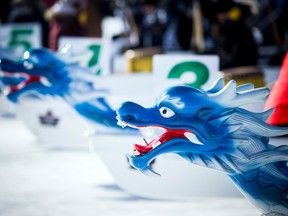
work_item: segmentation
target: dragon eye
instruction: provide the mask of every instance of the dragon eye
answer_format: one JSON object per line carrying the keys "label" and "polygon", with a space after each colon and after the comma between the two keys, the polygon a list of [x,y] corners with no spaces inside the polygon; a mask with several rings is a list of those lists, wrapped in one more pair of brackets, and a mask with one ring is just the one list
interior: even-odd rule
{"label": "dragon eye", "polygon": [[169,118],[175,115],[174,110],[173,112],[170,108],[166,107],[161,107],[159,111],[160,111],[161,116],[165,118]]}

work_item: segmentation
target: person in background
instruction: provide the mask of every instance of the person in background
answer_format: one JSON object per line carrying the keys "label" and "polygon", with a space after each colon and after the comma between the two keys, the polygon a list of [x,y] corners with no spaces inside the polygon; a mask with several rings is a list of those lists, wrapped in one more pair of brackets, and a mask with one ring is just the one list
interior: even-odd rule
{"label": "person in background", "polygon": [[135,34],[132,36],[137,37],[136,42],[132,48],[160,47],[163,45],[163,37],[166,30],[167,24],[167,14],[165,8],[163,7],[162,0],[150,0],[134,1],[130,0],[125,3],[125,7],[121,8],[124,12],[124,18],[130,26],[130,30],[131,30],[130,34]]}
{"label": "person in background", "polygon": [[[252,31],[252,27],[248,24],[247,20],[251,15],[251,10],[247,5],[230,0],[224,0],[212,1],[210,0],[210,7],[212,15],[210,15],[211,27],[211,37],[214,42],[214,52],[219,56],[220,62],[220,71],[225,80],[228,81],[232,79],[236,80],[238,84],[241,84],[249,82],[253,83],[257,87],[261,87],[265,85],[264,73],[258,65],[258,60],[259,56],[258,51],[258,44],[257,44]],[[206,16],[207,12],[205,12]]]}
{"label": "person in background", "polygon": [[[191,41],[193,29],[192,28],[192,12],[194,0],[177,0],[179,1],[172,0],[168,0],[167,3],[167,11],[169,19],[168,22],[169,28],[168,26],[168,31],[165,36],[166,37],[173,38],[173,39],[169,41],[170,45],[166,43],[165,46],[167,47],[164,49],[173,50],[185,50],[183,51],[191,50]],[[174,47],[170,43],[175,44]],[[170,33],[170,36],[166,35]],[[172,28],[173,30],[170,29]]]}
{"label": "person in background", "polygon": [[8,0],[4,1],[0,1],[0,23],[6,23],[8,15],[9,15],[10,9],[10,5],[11,5],[10,1],[6,1]]}
{"label": "person in background", "polygon": [[250,15],[248,9],[244,5],[238,4],[231,0],[221,1],[217,1],[214,6],[215,15],[214,20],[215,18],[212,28],[212,37],[214,38],[216,46],[216,51],[220,58],[220,69],[222,70],[230,68],[245,66],[252,66],[257,65],[258,57],[257,45],[251,30],[245,21],[245,18]]}
{"label": "person in background", "polygon": [[57,1],[55,0],[42,0],[42,1],[46,8],[49,8],[53,6],[53,4]]}
{"label": "person in background", "polygon": [[85,34],[84,28],[80,25],[78,18],[77,2],[73,1],[63,0],[59,0],[61,1],[57,1],[48,11],[47,14],[47,18],[49,21],[50,26],[49,43],[49,48],[54,51],[57,51],[58,47],[58,41],[61,36],[84,36]]}
{"label": "person in background", "polygon": [[41,6],[41,1],[37,0],[13,0],[11,7],[11,9],[7,17],[7,23],[27,23],[36,22],[40,24],[42,29],[42,44],[44,47],[48,47],[48,42],[49,26],[47,21],[45,20],[44,13],[45,8]]}
{"label": "person in background", "polygon": [[262,38],[261,45],[265,47],[274,47],[274,51],[272,51],[268,58],[267,64],[272,65],[281,65],[284,57],[288,49],[288,27],[287,23],[288,17],[288,0],[271,0],[269,1],[261,1],[261,4],[259,4],[259,14],[255,20],[255,27],[257,27],[262,34]]}

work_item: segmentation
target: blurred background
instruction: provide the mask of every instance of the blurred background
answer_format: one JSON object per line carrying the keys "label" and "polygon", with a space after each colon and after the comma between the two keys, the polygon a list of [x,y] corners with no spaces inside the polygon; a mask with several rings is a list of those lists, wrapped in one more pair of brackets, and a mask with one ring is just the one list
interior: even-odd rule
{"label": "blurred background", "polygon": [[136,50],[137,55],[149,55],[157,53],[182,52],[189,52],[199,54],[217,54],[220,58],[220,70],[225,70],[236,67],[262,65],[280,65],[288,48],[287,18],[288,14],[288,2],[284,0],[200,0],[180,0],[176,1],[170,0],[57,0],[6,0],[0,2],[0,24],[37,22],[41,25],[42,33],[42,45],[54,51],[58,49],[58,39],[62,36],[81,36],[109,38],[113,43],[113,54],[124,54],[129,50]]}
{"label": "blurred background", "polygon": [[[86,61],[81,65],[91,69],[93,75],[98,75],[105,71],[105,75],[143,74],[148,75],[157,74],[156,83],[149,77],[141,76],[137,82],[132,79],[116,79],[101,77],[100,87],[112,89],[112,99],[122,100],[122,94],[126,96],[145,99],[144,95],[151,99],[153,85],[160,86],[167,78],[180,78],[168,75],[171,65],[189,61],[197,56],[217,56],[216,61],[213,57],[207,64],[210,80],[214,81],[217,71],[227,80],[236,79],[238,84],[253,82],[257,88],[272,84],[277,80],[283,60],[288,50],[288,1],[282,0],[132,0],[0,0],[0,56],[14,60],[20,60],[26,49],[44,47],[56,52],[59,58],[67,63],[75,63],[74,58]],[[48,150],[42,147],[18,119],[2,118],[0,124],[0,209],[0,215],[10,216],[59,215],[118,215],[149,215],[201,215],[205,216],[220,215],[252,216],[259,215],[256,209],[243,197],[205,198],[196,197],[191,200],[166,201],[146,198],[123,192],[111,173],[107,172],[104,162],[94,155],[87,155],[88,151]],[[116,163],[115,169],[126,184],[133,187],[128,177],[123,175],[118,162],[111,153],[111,149],[102,139],[108,160]],[[174,54],[178,56],[174,63],[174,56],[160,60],[153,64],[152,59],[156,54]],[[127,138],[115,138],[106,142],[112,145],[117,142],[126,143]],[[100,58],[108,61],[99,66]],[[131,169],[124,157],[125,161],[125,169]],[[173,176],[178,179],[178,175],[171,169]],[[26,108],[32,112],[38,107]],[[225,192],[227,185],[225,188],[215,187]],[[216,181],[209,177],[204,180]],[[165,75],[158,76],[159,71]],[[135,183],[141,188],[145,186]],[[114,148],[114,154],[119,153]],[[283,113],[286,117],[286,108]],[[123,155],[128,152],[124,149]],[[176,190],[178,186],[171,188]]]}

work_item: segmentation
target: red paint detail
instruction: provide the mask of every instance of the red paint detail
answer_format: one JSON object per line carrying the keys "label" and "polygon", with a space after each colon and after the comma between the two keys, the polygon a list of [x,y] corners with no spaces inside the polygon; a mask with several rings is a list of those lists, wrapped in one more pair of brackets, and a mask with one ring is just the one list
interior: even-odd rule
{"label": "red paint detail", "polygon": [[160,140],[161,143],[167,142],[169,140],[176,138],[185,138],[185,137],[184,133],[188,131],[184,130],[167,130],[167,132],[162,135],[159,140]]}
{"label": "red paint detail", "polygon": [[152,146],[147,145],[149,146],[138,145],[140,144],[134,144],[134,149],[138,151],[140,154],[144,154],[147,153],[152,150]]}
{"label": "red paint detail", "polygon": [[12,73],[7,72],[3,72],[4,75],[8,77],[22,77],[26,79],[24,80],[16,85],[17,86],[9,85],[7,86],[11,94],[12,93],[18,91],[22,89],[26,86],[30,84],[31,83],[36,82],[40,82],[42,77],[37,75],[30,75],[26,73],[22,72]]}
{"label": "red paint detail", "polygon": [[[146,145],[134,144],[134,150],[137,150],[140,154],[141,155],[145,154],[149,152],[154,148],[151,146],[159,141],[160,141],[161,144],[166,142],[172,139],[177,138],[186,138],[184,134],[184,133],[189,131],[185,130],[176,130],[166,129],[166,131],[165,133],[161,135],[161,137],[153,139],[148,145]],[[189,132],[191,133],[190,130]]]}
{"label": "red paint detail", "polygon": [[288,109],[288,82],[287,78],[288,74],[288,53],[286,53],[282,63],[280,73],[278,78],[276,82],[275,82],[266,102],[264,110],[267,110],[271,108],[275,108],[274,112],[272,114],[267,121],[267,123],[278,126],[284,126],[288,124],[288,117],[287,113]]}

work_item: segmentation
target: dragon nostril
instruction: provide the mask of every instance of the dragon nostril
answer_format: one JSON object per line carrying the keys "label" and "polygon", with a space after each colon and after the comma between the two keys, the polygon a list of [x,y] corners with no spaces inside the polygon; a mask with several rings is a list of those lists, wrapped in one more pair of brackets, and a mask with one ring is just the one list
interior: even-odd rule
{"label": "dragon nostril", "polygon": [[131,122],[135,122],[135,121],[139,120],[140,116],[139,113],[143,114],[143,110],[144,111],[146,110],[141,106],[133,102],[131,102],[127,101],[127,102],[122,103],[118,109],[117,112],[118,115],[122,117],[120,118],[125,121]]}
{"label": "dragon nostril", "polygon": [[138,118],[134,115],[130,114],[123,116],[126,120],[130,121],[134,121]]}

